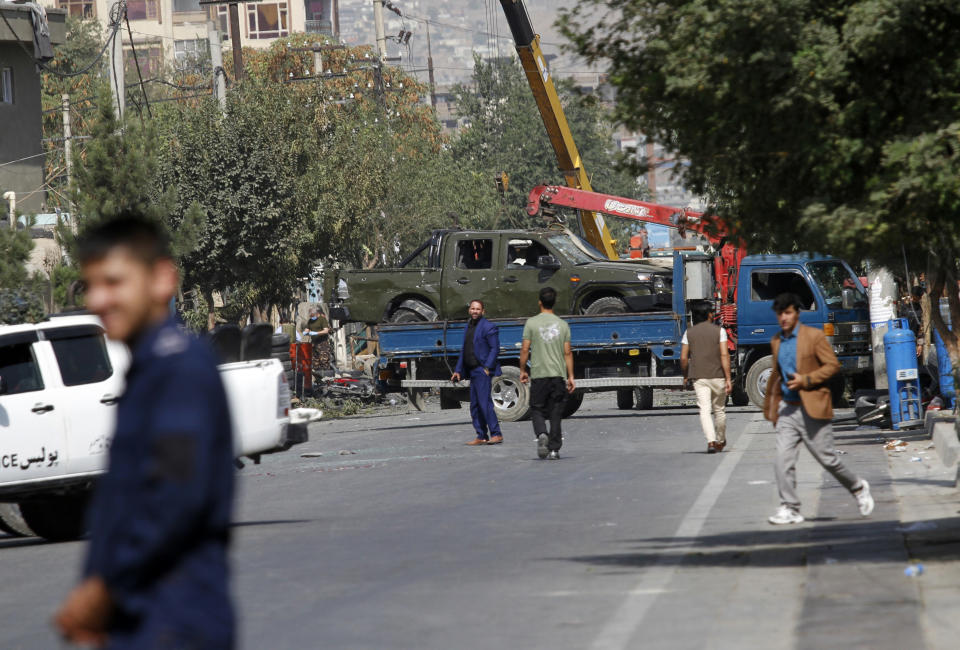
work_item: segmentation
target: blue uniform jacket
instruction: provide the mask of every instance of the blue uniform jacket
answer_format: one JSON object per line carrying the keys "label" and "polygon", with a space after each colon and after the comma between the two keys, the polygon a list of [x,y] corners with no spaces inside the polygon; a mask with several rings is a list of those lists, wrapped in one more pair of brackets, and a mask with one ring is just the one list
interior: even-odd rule
{"label": "blue uniform jacket", "polygon": [[[478,322],[474,332],[474,353],[481,366],[491,370],[491,376],[498,376],[502,374],[498,359],[500,346],[499,341],[499,332],[497,326],[492,323],[482,316]],[[463,375],[465,370],[462,351],[455,367],[455,372]]]}
{"label": "blue uniform jacket", "polygon": [[144,334],[135,346],[124,393],[118,403],[116,430],[111,446],[108,472],[99,482],[88,514],[91,539],[84,574],[103,577],[116,605],[110,628],[110,647],[152,648],[159,643],[167,647],[232,648],[234,621],[228,590],[227,552],[234,480],[232,437],[227,400],[212,353],[203,343],[181,331],[172,319]]}

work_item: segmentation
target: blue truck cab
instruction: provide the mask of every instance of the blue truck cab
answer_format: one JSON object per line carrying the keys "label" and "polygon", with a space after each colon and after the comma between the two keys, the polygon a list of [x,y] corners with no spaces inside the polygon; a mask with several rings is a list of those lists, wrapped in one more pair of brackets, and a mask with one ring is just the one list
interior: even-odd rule
{"label": "blue truck cab", "polygon": [[[744,257],[740,265],[736,286],[736,365],[738,369],[739,384],[755,405],[762,406],[767,381],[774,364],[768,341],[779,331],[776,315],[772,309],[773,300],[778,294],[786,292],[796,293],[805,305],[799,317],[803,324],[824,330],[843,367],[843,375],[857,380],[872,380],[872,353],[867,294],[860,280],[844,260],[816,254],[801,253],[785,255],[752,255]],[[835,392],[842,392],[843,384],[840,380],[834,388]]]}

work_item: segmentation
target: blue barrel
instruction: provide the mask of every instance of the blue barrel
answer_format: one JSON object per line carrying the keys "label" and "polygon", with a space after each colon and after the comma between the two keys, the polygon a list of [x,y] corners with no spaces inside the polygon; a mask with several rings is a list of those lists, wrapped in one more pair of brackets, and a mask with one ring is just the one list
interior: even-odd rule
{"label": "blue barrel", "polygon": [[907,319],[897,319],[888,322],[888,331],[883,337],[890,402],[891,417],[894,429],[905,428],[922,425],[919,380],[916,351],[916,337],[909,328]]}
{"label": "blue barrel", "polygon": [[946,405],[953,409],[955,403],[955,390],[952,363],[951,362],[948,351],[938,331],[933,327],[933,335],[936,347],[940,394],[944,400]]}

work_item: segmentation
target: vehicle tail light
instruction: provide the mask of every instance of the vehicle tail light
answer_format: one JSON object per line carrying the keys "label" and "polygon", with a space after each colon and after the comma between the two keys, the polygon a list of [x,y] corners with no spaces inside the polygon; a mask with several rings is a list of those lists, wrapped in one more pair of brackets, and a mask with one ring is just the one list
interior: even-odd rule
{"label": "vehicle tail light", "polygon": [[835,335],[835,328],[834,323],[827,322],[823,324],[823,329],[826,336],[831,336]]}

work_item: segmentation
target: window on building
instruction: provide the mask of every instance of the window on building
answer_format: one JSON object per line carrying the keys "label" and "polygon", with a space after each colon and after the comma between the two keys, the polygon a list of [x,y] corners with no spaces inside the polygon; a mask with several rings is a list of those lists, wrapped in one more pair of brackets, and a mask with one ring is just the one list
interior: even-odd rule
{"label": "window on building", "polygon": [[130,20],[158,20],[159,12],[158,0],[127,0],[127,15]]}
{"label": "window on building", "polygon": [[124,74],[127,79],[137,79],[137,69],[136,64],[139,62],[140,72],[144,79],[155,76],[162,71],[163,55],[161,45],[145,43],[143,44],[136,44],[136,50],[137,58],[135,62],[131,49],[125,48],[124,54]]}
{"label": "window on building", "polygon": [[96,10],[94,0],[58,0],[57,5],[58,8],[67,10],[68,15],[75,17],[96,17]]}
{"label": "window on building", "polygon": [[0,70],[0,103],[9,104],[14,103],[13,71],[12,67],[5,67]]}
{"label": "window on building", "polygon": [[277,3],[269,3],[247,4],[247,8],[250,39],[269,39],[289,35],[288,11],[286,1]]}
{"label": "window on building", "polygon": [[200,11],[204,8],[199,4],[199,0],[173,0],[173,10],[175,13]]}
{"label": "window on building", "polygon": [[204,40],[194,39],[192,40],[176,40],[174,46],[175,59],[179,61],[185,61],[196,57],[205,51],[204,47],[207,42]]}
{"label": "window on building", "polygon": [[220,35],[221,41],[229,40],[230,36],[229,7],[225,5],[219,5],[210,8],[209,16],[211,20],[215,21]]}

